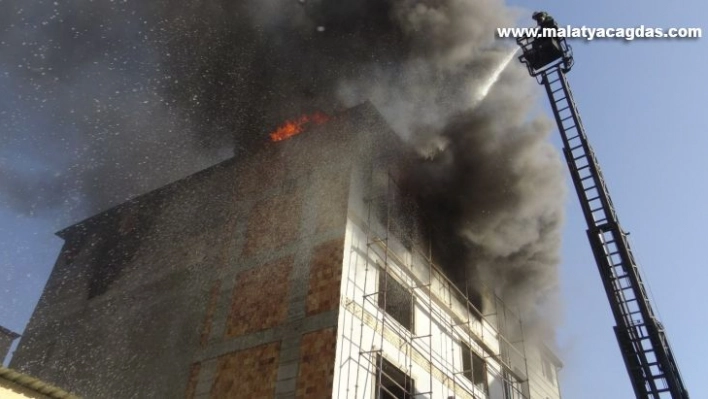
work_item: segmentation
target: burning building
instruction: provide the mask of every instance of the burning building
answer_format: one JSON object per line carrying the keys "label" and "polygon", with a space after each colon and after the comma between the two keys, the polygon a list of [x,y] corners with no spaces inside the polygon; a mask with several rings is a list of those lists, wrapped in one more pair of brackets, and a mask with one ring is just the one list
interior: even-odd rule
{"label": "burning building", "polygon": [[402,143],[372,105],[364,104],[335,115],[294,119],[274,131],[271,140],[246,156],[231,159],[108,210],[57,233],[66,241],[39,303],[12,361],[13,367],[86,397],[109,398],[149,397],[228,398],[292,397],[305,398],[560,398],[557,375],[561,362],[540,341],[524,335],[523,317],[506,306],[500,295],[512,296],[507,285],[487,286],[484,273],[461,272],[451,264],[450,252],[462,256],[458,248],[444,246],[437,237],[446,237],[447,219],[421,206],[437,197],[416,188],[425,175],[416,167],[431,168],[437,159],[424,159]]}
{"label": "burning building", "polygon": [[[15,208],[32,212],[57,206],[91,214],[112,207],[58,233],[66,242],[13,360],[13,367],[88,397],[303,397],[558,398],[556,371],[560,363],[542,343],[553,327],[541,310],[544,296],[555,289],[563,195],[562,164],[545,137],[549,125],[529,114],[533,103],[525,70],[507,67],[515,55],[492,35],[496,27],[514,25],[513,14],[498,0],[451,1],[359,0],[274,2],[258,0],[190,2],[179,0],[147,2],[83,2],[80,7],[50,7],[13,0],[8,7],[23,21],[11,26],[7,40],[19,43],[8,64],[26,66],[8,76],[22,111],[16,121],[47,120],[47,134],[36,141],[40,150],[27,158],[41,160],[49,172],[27,179],[21,173],[0,175]],[[43,129],[19,122],[6,126],[20,137],[30,137]],[[214,155],[233,148],[236,156],[213,167]],[[25,148],[24,143],[11,140],[9,148]],[[288,119],[282,126],[264,127]]]}

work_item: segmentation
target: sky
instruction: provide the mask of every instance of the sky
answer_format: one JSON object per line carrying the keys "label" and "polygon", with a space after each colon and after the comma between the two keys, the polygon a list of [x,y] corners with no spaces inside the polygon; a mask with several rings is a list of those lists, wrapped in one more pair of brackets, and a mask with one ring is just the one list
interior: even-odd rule
{"label": "sky", "polygon": [[[708,385],[702,386],[704,363],[708,355],[708,342],[704,338],[708,325],[708,313],[703,306],[708,271],[705,253],[708,242],[704,229],[708,222],[705,200],[708,195],[708,136],[708,120],[705,116],[705,90],[708,86],[708,76],[702,72],[708,59],[708,40],[616,40],[572,41],[576,63],[568,77],[589,138],[599,160],[623,228],[630,233],[630,240],[660,320],[664,325],[688,390],[693,398],[708,398]],[[564,368],[561,374],[561,385],[565,398],[632,398],[631,388],[612,329],[614,323],[588,243],[580,207],[568,179],[567,220],[563,237],[561,294],[563,301],[563,316],[558,341]],[[18,214],[0,202],[0,325],[21,333],[29,318],[62,244],[52,233],[65,226],[66,218],[50,214]],[[652,0],[617,2],[601,0],[595,2],[539,1],[511,0],[510,5],[550,12],[561,25],[597,27],[631,27],[641,25],[659,27],[705,27],[708,3],[696,0],[673,3]],[[539,86],[539,108],[550,115],[548,104]],[[42,169],[42,165],[27,163],[26,170]],[[0,96],[0,108],[7,104],[7,96]],[[560,148],[557,133],[552,140]]]}

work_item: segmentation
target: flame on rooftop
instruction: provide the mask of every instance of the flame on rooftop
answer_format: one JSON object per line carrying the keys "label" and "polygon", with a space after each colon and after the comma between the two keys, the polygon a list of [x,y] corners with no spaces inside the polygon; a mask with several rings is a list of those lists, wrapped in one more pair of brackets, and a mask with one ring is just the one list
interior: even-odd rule
{"label": "flame on rooftop", "polygon": [[326,123],[330,118],[329,116],[321,112],[316,112],[312,114],[305,114],[295,119],[289,120],[286,121],[270,134],[271,141],[276,142],[285,140],[302,132],[315,125],[320,125]]}

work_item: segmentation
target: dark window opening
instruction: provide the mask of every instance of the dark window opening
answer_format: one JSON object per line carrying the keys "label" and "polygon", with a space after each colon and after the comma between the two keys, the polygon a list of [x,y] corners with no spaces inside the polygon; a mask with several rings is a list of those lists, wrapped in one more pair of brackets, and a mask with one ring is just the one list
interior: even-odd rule
{"label": "dark window opening", "polygon": [[393,205],[391,220],[389,225],[392,235],[398,238],[406,249],[412,250],[415,243],[420,240],[417,236],[417,220],[419,212],[414,201],[411,197],[403,195],[395,189],[392,201]]}
{"label": "dark window opening", "polygon": [[473,351],[472,351],[470,347],[463,343],[462,345],[463,349],[462,358],[463,356],[463,373],[476,387],[484,392],[488,395],[487,370],[486,363],[483,358]]}
{"label": "dark window opening", "polygon": [[133,204],[133,208],[125,209],[114,215],[109,216],[92,227],[93,234],[99,237],[89,258],[90,266],[89,270],[88,299],[92,299],[105,293],[116,279],[120,277],[126,266],[130,263],[140,247],[151,224],[152,219],[151,215],[141,215]]}
{"label": "dark window opening", "polygon": [[475,263],[474,257],[470,257],[469,249],[457,240],[444,239],[454,234],[458,234],[446,230],[442,231],[436,227],[428,227],[427,233],[431,244],[431,254],[433,263],[440,267],[444,275],[454,286],[458,291],[453,293],[461,303],[465,303],[469,302],[475,309],[470,309],[470,315],[478,320],[482,320],[482,315],[485,311],[480,279],[477,273],[466,267],[460,267],[460,263]]}
{"label": "dark window opening", "polygon": [[379,281],[379,288],[378,303],[381,308],[404,327],[413,333],[414,319],[414,299],[412,293],[404,286],[387,273],[382,272]]}
{"label": "dark window opening", "polygon": [[458,289],[453,289],[453,296],[461,303],[466,306],[471,316],[477,320],[482,320],[482,313],[483,299],[481,293],[470,285],[466,287],[464,285],[453,282],[454,287]]}
{"label": "dark window opening", "polygon": [[112,242],[110,238],[102,238],[91,258],[92,266],[89,279],[88,296],[89,300],[106,292],[109,287],[120,275],[125,264],[116,247],[118,244]]}
{"label": "dark window opening", "polygon": [[414,381],[412,378],[379,355],[377,358],[377,365],[381,366],[376,371],[376,399],[412,399],[414,396]]}

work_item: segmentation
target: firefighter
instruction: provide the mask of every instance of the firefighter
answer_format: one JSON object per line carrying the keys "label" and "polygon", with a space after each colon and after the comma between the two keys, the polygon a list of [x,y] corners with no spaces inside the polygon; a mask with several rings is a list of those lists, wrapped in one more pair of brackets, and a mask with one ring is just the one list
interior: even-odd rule
{"label": "firefighter", "polygon": [[[532,17],[537,23],[537,33],[526,56],[535,69],[537,69],[563,56],[560,44],[558,40],[558,26],[554,19],[545,12],[541,11],[532,13]],[[550,32],[542,32],[547,29],[554,29]]]}
{"label": "firefighter", "polygon": [[552,17],[545,12],[534,12],[532,17],[537,23],[539,28],[549,28],[558,29],[558,25]]}

